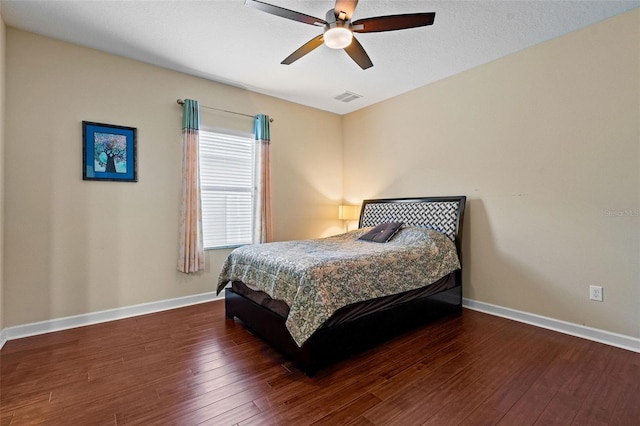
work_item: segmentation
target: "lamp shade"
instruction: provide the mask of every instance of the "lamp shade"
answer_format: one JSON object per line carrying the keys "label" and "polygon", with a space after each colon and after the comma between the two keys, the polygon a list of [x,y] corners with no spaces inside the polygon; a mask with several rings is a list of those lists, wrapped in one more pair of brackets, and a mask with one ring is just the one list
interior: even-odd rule
{"label": "lamp shade", "polygon": [[338,211],[338,216],[340,220],[357,220],[359,217],[359,213],[357,209],[358,206],[348,205],[340,205]]}

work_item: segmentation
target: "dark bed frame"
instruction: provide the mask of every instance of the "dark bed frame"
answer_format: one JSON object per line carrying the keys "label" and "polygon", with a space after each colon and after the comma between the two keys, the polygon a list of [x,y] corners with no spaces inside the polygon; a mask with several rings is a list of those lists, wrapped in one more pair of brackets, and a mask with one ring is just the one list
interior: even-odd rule
{"label": "dark bed frame", "polygon": [[[238,318],[245,326],[280,352],[307,375],[312,376],[319,370],[352,354],[362,351],[447,314],[462,311],[462,269],[454,272],[455,286],[422,299],[406,303],[338,325],[319,328],[300,348],[294,341],[286,327],[284,318],[264,307],[235,292],[229,286],[225,290],[225,309],[227,318]],[[461,244],[463,219],[466,197],[462,196],[432,197],[364,200],[358,227],[374,226],[385,222],[400,221],[406,225],[430,227],[446,234],[454,240],[461,264],[462,260]]]}

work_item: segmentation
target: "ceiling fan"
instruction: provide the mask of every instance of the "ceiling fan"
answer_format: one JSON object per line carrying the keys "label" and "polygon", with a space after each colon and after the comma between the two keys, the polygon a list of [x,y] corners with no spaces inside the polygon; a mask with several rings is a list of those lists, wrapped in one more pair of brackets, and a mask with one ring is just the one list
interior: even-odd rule
{"label": "ceiling fan", "polygon": [[362,46],[353,35],[353,33],[364,33],[390,31],[419,27],[434,24],[435,12],[391,15],[360,19],[352,22],[351,17],[359,0],[336,0],[335,7],[326,12],[325,20],[256,0],[245,0],[245,6],[252,7],[274,15],[311,25],[324,27],[324,32],[303,45],[280,63],[288,65],[299,59],[324,43],[329,47],[335,49],[343,49],[363,70],[373,66],[372,62]]}

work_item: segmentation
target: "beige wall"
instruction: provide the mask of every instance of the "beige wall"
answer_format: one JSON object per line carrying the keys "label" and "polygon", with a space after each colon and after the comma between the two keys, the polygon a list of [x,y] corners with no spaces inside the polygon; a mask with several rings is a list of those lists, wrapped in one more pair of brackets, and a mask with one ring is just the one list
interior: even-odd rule
{"label": "beige wall", "polygon": [[[353,201],[379,196],[468,195],[469,201],[465,222],[464,248],[466,264],[464,296],[471,299],[640,338],[640,10],[636,10],[345,116],[344,127],[344,198]],[[604,285],[604,303],[588,301],[588,285]]]}
{"label": "beige wall", "polygon": [[4,165],[5,127],[4,113],[5,107],[5,38],[6,28],[0,13],[0,124],[1,122],[0,131],[0,333],[4,328],[4,280],[3,276],[4,242]]}
{"label": "beige wall", "polygon": [[[267,113],[276,119],[272,126],[273,209],[276,240],[323,236],[341,230],[335,207],[341,200],[342,172],[341,140],[324,136],[342,132],[342,117],[243,90],[8,28],[6,42],[7,109],[6,113],[5,264],[4,297],[7,302],[4,327],[212,291],[227,250],[207,251],[207,271],[189,277],[176,271],[180,178],[181,108],[175,103],[178,98],[198,99],[204,105],[248,113]],[[136,127],[138,132],[138,183],[122,183],[82,181],[81,121],[85,120]],[[251,118],[240,125],[237,116],[203,112],[203,119],[216,121],[217,125],[244,126],[251,132]]]}

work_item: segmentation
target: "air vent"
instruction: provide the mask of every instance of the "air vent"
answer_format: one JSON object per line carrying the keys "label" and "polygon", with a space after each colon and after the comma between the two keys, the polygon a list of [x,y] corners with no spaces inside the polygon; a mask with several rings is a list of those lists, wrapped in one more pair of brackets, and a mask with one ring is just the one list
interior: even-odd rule
{"label": "air vent", "polygon": [[352,92],[346,91],[345,92],[335,97],[334,98],[334,99],[347,103],[362,97],[362,95],[359,95]]}

